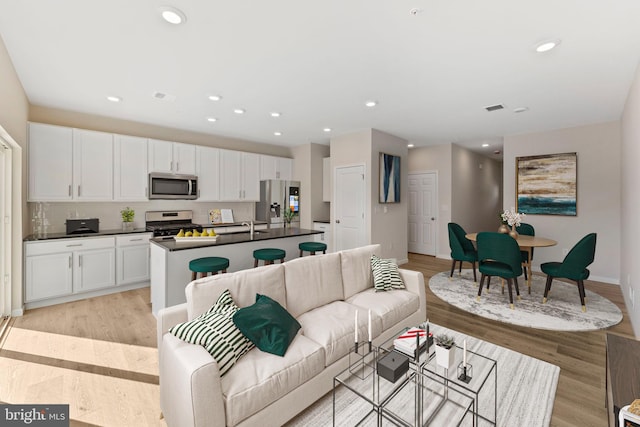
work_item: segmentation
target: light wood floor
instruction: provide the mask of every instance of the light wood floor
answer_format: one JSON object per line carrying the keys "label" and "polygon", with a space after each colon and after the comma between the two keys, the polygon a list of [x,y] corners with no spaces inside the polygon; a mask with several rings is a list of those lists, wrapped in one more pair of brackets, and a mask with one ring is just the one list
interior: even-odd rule
{"label": "light wood floor", "polygon": [[[0,347],[0,401],[11,403],[69,403],[73,426],[164,426],[160,419],[155,321],[150,309],[148,288],[27,311],[24,316],[12,320],[12,327]],[[428,289],[428,280],[432,275],[450,269],[450,262],[427,256],[411,254],[405,268],[422,271],[427,285],[427,308],[429,319],[433,322],[560,366],[561,370],[551,426],[606,426],[605,395],[605,331],[570,333],[543,331],[503,324],[466,313],[440,300]],[[623,310],[624,321],[608,331],[632,337],[632,330],[619,287],[595,282],[587,282],[588,289],[608,298]]]}

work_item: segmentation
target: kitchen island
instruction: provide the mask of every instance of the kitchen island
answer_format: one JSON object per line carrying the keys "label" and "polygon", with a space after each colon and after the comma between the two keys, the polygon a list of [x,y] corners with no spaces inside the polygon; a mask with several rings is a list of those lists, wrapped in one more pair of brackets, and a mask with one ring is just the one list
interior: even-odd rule
{"label": "kitchen island", "polygon": [[228,258],[230,262],[228,272],[254,268],[253,250],[264,248],[278,248],[286,251],[286,261],[299,257],[298,243],[314,240],[312,236],[323,232],[319,231],[296,228],[274,228],[265,230],[256,231],[253,236],[248,232],[235,233],[219,235],[215,241],[204,238],[200,241],[196,238],[178,242],[173,238],[156,238],[151,240],[150,268],[151,272],[151,293],[152,311],[155,316],[160,309],[186,302],[185,287],[191,280],[190,261],[197,258],[215,256]]}

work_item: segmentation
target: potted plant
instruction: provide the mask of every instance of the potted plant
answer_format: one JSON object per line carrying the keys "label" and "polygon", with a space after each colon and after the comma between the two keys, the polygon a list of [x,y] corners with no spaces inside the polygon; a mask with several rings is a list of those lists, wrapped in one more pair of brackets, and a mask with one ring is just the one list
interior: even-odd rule
{"label": "potted plant", "polygon": [[126,231],[132,231],[134,227],[133,226],[133,222],[135,215],[135,211],[129,207],[126,207],[120,211],[122,219],[123,230]]}
{"label": "potted plant", "polygon": [[440,334],[435,336],[435,340],[436,346],[435,348],[436,352],[436,361],[438,365],[446,369],[450,369],[453,364],[455,357],[455,348],[456,350],[455,342],[453,337],[445,334]]}
{"label": "potted plant", "polygon": [[285,227],[288,227],[293,219],[296,213],[289,208],[287,208],[284,213],[283,217],[285,221]]}

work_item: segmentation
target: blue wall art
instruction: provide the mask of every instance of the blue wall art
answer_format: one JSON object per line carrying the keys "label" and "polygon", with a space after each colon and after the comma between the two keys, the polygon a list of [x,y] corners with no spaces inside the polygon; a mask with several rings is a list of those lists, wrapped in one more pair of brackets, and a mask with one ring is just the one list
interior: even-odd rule
{"label": "blue wall art", "polygon": [[380,181],[379,186],[379,203],[400,203],[400,184],[401,180],[400,173],[400,165],[401,157],[383,153],[380,153],[379,158],[379,177]]}

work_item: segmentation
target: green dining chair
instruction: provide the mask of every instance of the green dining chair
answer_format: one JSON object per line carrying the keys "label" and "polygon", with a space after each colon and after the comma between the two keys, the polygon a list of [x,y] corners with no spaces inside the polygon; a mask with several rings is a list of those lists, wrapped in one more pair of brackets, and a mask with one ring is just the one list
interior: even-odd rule
{"label": "green dining chair", "polygon": [[543,273],[547,274],[547,280],[542,304],[546,303],[549,292],[554,278],[564,278],[572,280],[577,283],[583,313],[586,312],[584,281],[589,277],[590,271],[586,268],[594,261],[597,233],[590,233],[581,239],[568,253],[562,262],[550,262],[541,264],[541,269]]}
{"label": "green dining chair", "polygon": [[449,241],[451,251],[452,265],[450,277],[452,277],[457,262],[459,262],[459,273],[461,273],[462,265],[463,261],[472,263],[474,282],[477,282],[476,272],[477,252],[472,242],[465,237],[466,233],[462,227],[456,223],[448,223]]}
{"label": "green dining chair", "polygon": [[506,234],[491,232],[482,232],[477,235],[479,270],[481,274],[481,278],[477,298],[479,302],[485,278],[487,278],[487,290],[489,290],[490,281],[492,276],[497,276],[506,280],[508,285],[509,299],[511,309],[514,309],[512,286],[514,284],[518,299],[520,299],[517,277],[522,275],[522,261],[519,247],[515,239]]}
{"label": "green dining chair", "polygon": [[[519,234],[531,236],[535,236],[535,231],[534,227],[530,224],[526,223],[521,223],[520,226],[516,227],[516,230]],[[528,273],[527,273],[529,265],[532,261],[534,252],[534,248],[531,248],[531,259],[529,259],[529,255],[527,251],[521,251],[522,262],[525,266],[524,271],[525,280],[528,280]]]}

